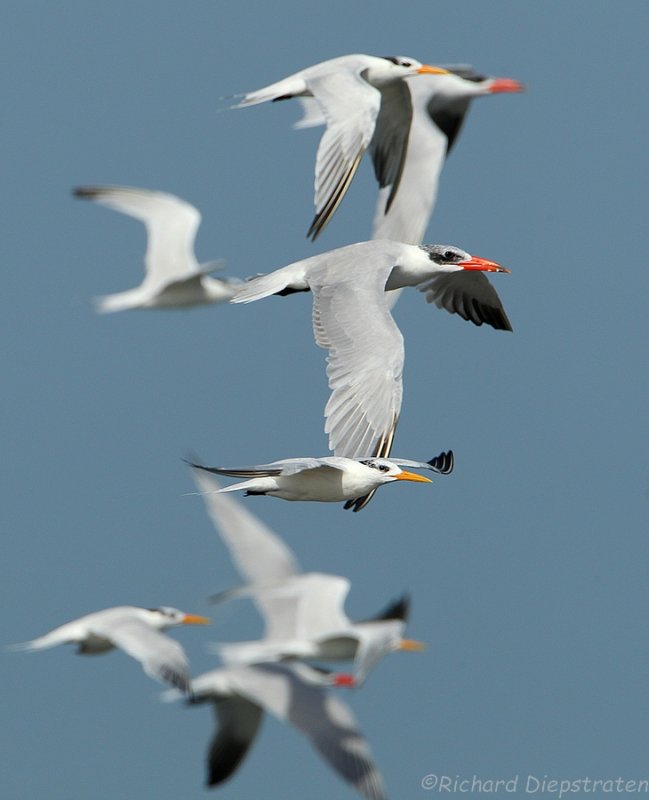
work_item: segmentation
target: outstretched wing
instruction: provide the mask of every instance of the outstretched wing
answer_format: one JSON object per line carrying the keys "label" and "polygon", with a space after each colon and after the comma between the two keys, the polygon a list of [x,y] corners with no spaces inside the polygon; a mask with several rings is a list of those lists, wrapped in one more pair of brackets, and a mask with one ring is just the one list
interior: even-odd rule
{"label": "outstretched wing", "polygon": [[252,478],[257,477],[275,477],[281,475],[287,476],[296,474],[304,471],[320,469],[327,470],[337,469],[336,466],[315,458],[297,458],[281,460],[265,464],[238,468],[210,467],[185,460],[188,465],[194,468],[208,472],[236,477]]}
{"label": "outstretched wing", "polygon": [[327,126],[318,148],[315,171],[315,201],[316,213],[307,235],[315,240],[333,215],[347,190],[373,135],[375,124],[381,101],[381,93],[363,79],[359,70],[307,77],[307,86],[320,107]]}
{"label": "outstretched wing", "polygon": [[313,746],[334,770],[368,800],[386,800],[386,794],[380,774],[374,762],[368,745],[350,709],[337,697],[329,693],[320,685],[305,678],[315,672],[304,665],[265,664],[241,668],[231,673],[240,694],[279,718],[293,725],[307,737]]}
{"label": "outstretched wing", "polygon": [[407,467],[431,470],[439,474],[446,475],[451,473],[454,468],[454,454],[452,450],[443,452],[426,462],[415,461],[406,459],[395,458],[388,459],[399,467]]}
{"label": "outstretched wing", "polygon": [[484,274],[471,271],[461,271],[447,274],[440,274],[417,286],[418,290],[424,293],[428,303],[434,303],[438,308],[459,314],[462,318],[479,326],[485,323],[497,329],[511,331],[513,330],[498,294]]}
{"label": "outstretched wing", "polygon": [[110,631],[97,628],[96,633],[110,638],[115,645],[140,662],[145,672],[151,677],[159,681],[169,683],[185,692],[189,691],[190,678],[189,663],[184,650],[179,643],[147,625],[139,620],[132,619],[110,627]]}
{"label": "outstretched wing", "polygon": [[[386,198],[384,213],[388,213],[398,191],[409,146],[409,136],[413,112],[410,92],[406,81],[394,81],[381,88],[381,104],[373,137],[370,144],[370,149],[376,178],[380,189],[390,187]],[[400,241],[405,241],[400,237],[393,237]]]}
{"label": "outstretched wing", "polygon": [[194,474],[194,479],[203,496],[207,511],[220,537],[226,546],[237,569],[246,583],[255,584],[282,580],[299,573],[299,565],[294,555],[279,537],[245,507],[234,499],[217,491],[220,487],[219,483],[203,471],[196,470]]}
{"label": "outstretched wing", "polygon": [[207,776],[206,785],[212,787],[222,783],[231,777],[247,754],[253,742],[263,718],[263,710],[257,705],[239,696],[220,700],[213,705],[217,722],[217,729],[210,743],[207,758]]}
{"label": "outstretched wing", "polygon": [[325,409],[326,423],[330,449],[338,456],[357,458],[372,456],[382,441],[391,441],[399,416],[402,399],[402,374],[404,358],[403,338],[387,307],[384,288],[393,265],[389,260],[370,249],[369,256],[363,251],[361,258],[352,259],[350,264],[339,263],[326,269],[310,271],[309,280],[313,294],[313,328],[317,344],[329,351],[327,373],[332,393]]}
{"label": "outstretched wing", "polygon": [[148,285],[163,286],[172,281],[187,278],[201,271],[194,253],[194,241],[201,219],[200,212],[192,205],[171,194],[135,188],[118,186],[89,186],[77,188],[73,193],[78,197],[91,200],[140,220],[146,226],[148,240],[145,258],[146,276],[145,281]]}

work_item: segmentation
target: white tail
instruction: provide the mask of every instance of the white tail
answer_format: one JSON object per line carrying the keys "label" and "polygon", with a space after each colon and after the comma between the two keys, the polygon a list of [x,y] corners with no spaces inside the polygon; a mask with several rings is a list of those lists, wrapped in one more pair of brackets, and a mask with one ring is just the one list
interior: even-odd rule
{"label": "white tail", "polygon": [[297,74],[286,78],[255,91],[244,94],[242,100],[231,108],[238,108],[275,100],[282,98],[286,98],[304,94],[308,91],[304,79]]}
{"label": "white tail", "polygon": [[304,276],[306,263],[309,259],[291,264],[267,274],[251,278],[242,284],[230,302],[235,303],[248,303],[283,291],[288,288],[299,290],[305,290],[309,288]]}

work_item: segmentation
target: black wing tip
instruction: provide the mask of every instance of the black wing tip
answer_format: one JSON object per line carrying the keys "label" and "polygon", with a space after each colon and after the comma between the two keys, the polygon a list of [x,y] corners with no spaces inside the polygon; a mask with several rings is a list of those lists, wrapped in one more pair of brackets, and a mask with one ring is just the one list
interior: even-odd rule
{"label": "black wing tip", "polygon": [[199,463],[193,459],[190,455],[189,457],[183,457],[182,462],[189,467],[193,469],[196,469],[216,474],[219,474],[219,468],[214,467],[210,467]]}
{"label": "black wing tip", "polygon": [[454,454],[452,450],[449,450],[441,453],[427,462],[434,470],[440,474],[445,475],[450,474],[454,468]]}
{"label": "black wing tip", "polygon": [[490,309],[491,312],[485,320],[490,326],[497,330],[513,332],[513,328],[504,310],[500,309]]}
{"label": "black wing tip", "polygon": [[193,697],[191,682],[187,675],[185,675],[172,668],[165,667],[160,670],[160,678],[182,692],[188,700]]}
{"label": "black wing tip", "polygon": [[484,323],[497,330],[502,330],[512,332],[513,330],[511,323],[506,314],[504,309],[492,306],[484,305],[474,299],[472,303],[474,314],[466,317],[476,325],[479,326]]}
{"label": "black wing tip", "polygon": [[321,214],[317,214],[314,218],[306,234],[306,238],[314,242],[322,231],[326,225],[329,219],[323,219]]}
{"label": "black wing tip", "polygon": [[226,741],[221,741],[218,750],[211,749],[208,757],[206,783],[206,788],[213,788],[223,783],[232,777],[248,753],[252,740],[243,741],[233,738]]}
{"label": "black wing tip", "polygon": [[97,195],[99,191],[98,187],[94,186],[81,186],[72,188],[72,195],[78,198],[88,199],[88,198],[92,199]]}
{"label": "black wing tip", "polygon": [[372,490],[371,492],[363,496],[346,501],[344,505],[344,509],[347,510],[351,509],[354,512],[359,512],[369,503],[373,496],[376,490]]}
{"label": "black wing tip", "polygon": [[381,612],[377,615],[367,621],[398,620],[406,622],[409,618],[411,597],[409,593],[403,593],[400,597],[393,601]]}
{"label": "black wing tip", "polygon": [[219,604],[227,601],[241,592],[241,590],[245,588],[245,583],[237,586],[214,593],[208,596],[207,601],[211,604]]}

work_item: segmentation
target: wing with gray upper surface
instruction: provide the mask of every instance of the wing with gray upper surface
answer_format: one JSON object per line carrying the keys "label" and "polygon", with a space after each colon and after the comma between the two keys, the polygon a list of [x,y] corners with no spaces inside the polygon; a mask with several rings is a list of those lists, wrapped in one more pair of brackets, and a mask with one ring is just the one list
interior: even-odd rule
{"label": "wing with gray upper surface", "polygon": [[325,409],[326,423],[325,430],[329,435],[329,447],[335,454],[351,458],[374,456],[379,440],[391,437],[399,415],[402,399],[402,374],[404,358],[403,338],[387,307],[384,288],[393,265],[389,256],[370,252],[369,256],[353,262],[346,271],[337,265],[335,270],[312,271],[309,277],[313,295],[313,327],[317,344],[329,351],[327,373],[332,393]]}
{"label": "wing with gray upper surface", "polygon": [[185,651],[178,642],[138,620],[128,620],[105,631],[98,627],[96,632],[109,638],[115,645],[140,662],[145,672],[156,680],[169,683],[185,692],[189,690],[190,677],[189,664]]}
{"label": "wing with gray upper surface", "polygon": [[140,220],[146,226],[148,237],[145,259],[146,274],[145,283],[151,286],[163,286],[178,279],[188,278],[200,271],[194,252],[194,242],[201,219],[200,213],[194,206],[171,194],[132,187],[116,186],[90,186],[77,188],[74,193],[78,197],[91,200]]}
{"label": "wing with gray upper surface", "polygon": [[307,85],[321,108],[327,124],[317,152],[315,174],[315,198],[316,214],[307,234],[315,240],[331,218],[347,190],[361,161],[362,156],[372,137],[381,100],[380,92],[362,78],[359,72],[340,72],[311,77],[307,81]]}
{"label": "wing with gray upper surface", "polygon": [[293,725],[308,737],[314,747],[337,773],[356,788],[367,800],[388,800],[381,776],[374,762],[368,745],[350,709],[339,699],[319,686],[305,680],[304,676],[312,672],[303,665],[268,664],[236,669],[232,674],[242,695],[261,706],[268,712]]}
{"label": "wing with gray upper surface", "polygon": [[300,567],[294,555],[281,539],[260,520],[241,504],[227,495],[218,493],[221,484],[201,470],[194,470],[194,479],[203,496],[207,511],[219,535],[225,544],[236,567],[245,582],[253,584],[284,579],[300,573]]}

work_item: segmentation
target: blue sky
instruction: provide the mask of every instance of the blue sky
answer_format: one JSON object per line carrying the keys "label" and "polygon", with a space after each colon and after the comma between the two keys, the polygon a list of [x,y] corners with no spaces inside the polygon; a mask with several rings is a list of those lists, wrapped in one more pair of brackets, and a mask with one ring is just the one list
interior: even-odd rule
{"label": "blue sky", "polygon": [[[514,327],[513,335],[475,327],[428,307],[416,292],[405,293],[394,313],[406,340],[405,398],[394,454],[419,460],[453,447],[457,471],[428,485],[385,488],[360,515],[332,506],[249,498],[250,508],[290,543],[304,567],[350,577],[349,615],[367,617],[406,589],[413,597],[410,634],[431,644],[425,654],[388,657],[350,700],[394,797],[421,797],[423,775],[645,778],[649,720],[646,709],[649,473],[647,458],[646,208],[648,117],[645,94],[647,9],[646,3],[431,2],[308,5],[285,1],[272,4],[135,2],[4,4],[0,12],[4,274],[1,321],[4,346],[2,521],[5,542],[1,571],[5,644],[23,641],[84,613],[117,604],[170,605],[215,617],[212,629],[178,631],[197,674],[215,663],[204,642],[255,637],[261,626],[245,603],[211,611],[205,598],[237,579],[203,509],[181,457],[193,450],[209,463],[235,464],[326,453],[322,414],[327,395],[323,352],[313,344],[308,297],[276,298],[247,307],[216,307],[185,312],[95,315],[90,298],[137,285],[141,277],[144,234],[140,224],[71,197],[76,184],[114,183],[170,190],[195,204],[204,214],[196,248],[200,259],[225,258],[227,273],[243,277],[370,236],[375,190],[370,165],[365,163],[333,221],[314,246],[304,237],[312,216],[312,176],[318,131],[291,131],[299,109],[290,103],[228,112],[224,96],[255,89],[310,64],[344,53],[403,54],[434,63],[470,63],[486,73],[520,79],[529,91],[477,100],[446,168],[427,241],[451,243],[510,267],[513,274],[493,277]],[[204,798],[202,762],[213,719],[208,711],[159,704],[157,687],[123,654],[84,660],[61,648],[36,655],[1,653],[5,796]],[[269,719],[248,761],[219,797],[293,797],[305,785],[311,798],[354,797],[294,732]]]}

